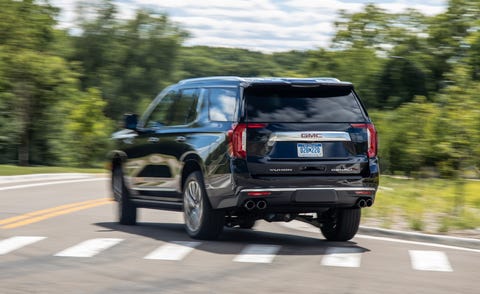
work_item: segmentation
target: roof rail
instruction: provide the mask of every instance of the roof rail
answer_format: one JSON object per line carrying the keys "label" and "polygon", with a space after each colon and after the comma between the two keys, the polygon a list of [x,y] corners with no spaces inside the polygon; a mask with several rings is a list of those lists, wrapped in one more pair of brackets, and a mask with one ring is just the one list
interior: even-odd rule
{"label": "roof rail", "polygon": [[334,82],[342,82],[339,79],[331,77],[314,77],[311,79],[320,80],[318,81]]}
{"label": "roof rail", "polygon": [[215,80],[230,81],[244,81],[244,79],[240,77],[236,76],[212,76],[210,77],[205,77],[195,78],[185,79],[178,82],[180,84],[186,83],[189,82],[199,82]]}

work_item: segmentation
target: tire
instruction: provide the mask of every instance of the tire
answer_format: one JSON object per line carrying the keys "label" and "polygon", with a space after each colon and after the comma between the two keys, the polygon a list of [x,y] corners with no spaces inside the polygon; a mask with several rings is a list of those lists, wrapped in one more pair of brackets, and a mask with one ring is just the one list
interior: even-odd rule
{"label": "tire", "polygon": [[112,173],[112,186],[114,199],[118,202],[118,220],[120,224],[125,225],[135,225],[137,216],[137,209],[130,199],[130,195],[128,190],[125,184],[122,170],[120,166],[116,166]]}
{"label": "tire", "polygon": [[244,219],[239,222],[239,227],[242,229],[251,229],[255,226],[256,220],[252,219]]}
{"label": "tire", "polygon": [[361,216],[361,208],[350,208],[348,209],[337,209],[336,218],[336,223],[334,222],[324,223],[321,229],[322,234],[327,240],[332,241],[347,241],[353,238],[357,232],[359,227]]}
{"label": "tire", "polygon": [[218,238],[223,229],[225,218],[224,212],[212,209],[205,188],[202,175],[199,171],[195,171],[188,176],[183,187],[183,205],[185,229],[188,235],[192,238],[197,239],[210,240]]}

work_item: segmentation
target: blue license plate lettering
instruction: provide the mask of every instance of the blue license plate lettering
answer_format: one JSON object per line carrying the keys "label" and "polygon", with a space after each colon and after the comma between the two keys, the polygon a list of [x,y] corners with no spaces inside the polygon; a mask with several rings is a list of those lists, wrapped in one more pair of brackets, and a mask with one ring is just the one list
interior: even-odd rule
{"label": "blue license plate lettering", "polygon": [[298,157],[323,157],[323,147],[321,143],[298,143],[297,146],[297,153]]}

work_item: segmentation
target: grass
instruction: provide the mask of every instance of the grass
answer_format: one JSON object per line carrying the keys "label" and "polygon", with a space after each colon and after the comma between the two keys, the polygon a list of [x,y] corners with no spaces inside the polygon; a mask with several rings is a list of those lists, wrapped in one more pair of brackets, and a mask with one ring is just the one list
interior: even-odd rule
{"label": "grass", "polygon": [[472,229],[480,227],[480,181],[455,181],[440,179],[399,179],[386,176],[381,177],[381,187],[377,194],[374,207],[363,210],[366,222],[374,222],[385,228],[406,229],[436,233],[444,233],[454,230]]}
{"label": "grass", "polygon": [[107,170],[96,168],[82,168],[62,167],[40,166],[23,167],[19,166],[11,165],[0,165],[0,176],[21,175],[30,174],[53,173],[105,173]]}

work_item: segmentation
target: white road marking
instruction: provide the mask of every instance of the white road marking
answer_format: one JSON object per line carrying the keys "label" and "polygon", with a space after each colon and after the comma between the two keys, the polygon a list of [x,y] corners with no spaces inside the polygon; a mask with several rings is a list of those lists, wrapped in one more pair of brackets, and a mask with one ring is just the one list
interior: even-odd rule
{"label": "white road marking", "polygon": [[446,245],[433,243],[423,242],[413,241],[403,240],[391,238],[383,237],[379,237],[363,235],[356,235],[355,238],[376,240],[383,241],[399,243],[425,246],[441,248],[448,249],[465,251],[469,252],[480,253],[480,249],[474,249],[462,247]]}
{"label": "white road marking", "polygon": [[92,174],[76,173],[54,173],[50,174],[34,174],[26,175],[4,176],[0,176],[0,184],[8,184],[24,182],[41,181],[65,180],[70,179],[76,179],[87,178],[92,177]]}
{"label": "white road marking", "polygon": [[0,241],[0,255],[2,255],[6,254],[23,247],[37,242],[42,240],[46,238],[47,237],[33,236],[16,236]]}
{"label": "white road marking", "polygon": [[66,249],[54,255],[56,256],[65,257],[92,257],[109,248],[123,241],[123,239],[111,238],[98,238],[96,239],[91,239],[80,243],[72,247]]}
{"label": "white road marking", "polygon": [[234,260],[236,262],[241,262],[262,263],[271,263],[279,250],[280,250],[281,246],[275,245],[269,245],[253,244],[245,247],[240,254],[235,257]]}
{"label": "white road marking", "polygon": [[192,242],[180,241],[177,241],[161,246],[144,257],[144,259],[159,260],[181,260],[190,253],[193,249],[201,244],[201,242]]}
{"label": "white road marking", "polygon": [[361,249],[357,248],[339,247],[329,247],[326,252],[326,255],[322,259],[321,264],[325,266],[346,267],[360,267],[361,259]]}
{"label": "white road marking", "polygon": [[413,250],[409,250],[411,262],[413,269],[423,271],[436,271],[451,272],[453,271],[449,262],[448,258],[444,252],[438,251],[429,251]]}
{"label": "white road marking", "polygon": [[[392,238],[371,236],[367,235],[358,234],[353,238],[358,239],[368,239],[382,241],[398,243],[416,245],[434,247],[448,249],[465,251],[469,252],[480,253],[480,249],[475,249],[463,247],[447,245],[426,242],[412,241]],[[319,229],[313,226],[295,220],[287,223],[281,223],[280,225],[291,229],[298,230],[315,233],[319,234]]]}
{"label": "white road marking", "polygon": [[9,190],[27,188],[43,186],[60,184],[73,183],[83,182],[94,181],[103,181],[108,179],[106,178],[92,178],[90,179],[72,180],[58,181],[41,183],[29,184],[20,185],[4,187],[1,187],[0,190],[1,191]]}

